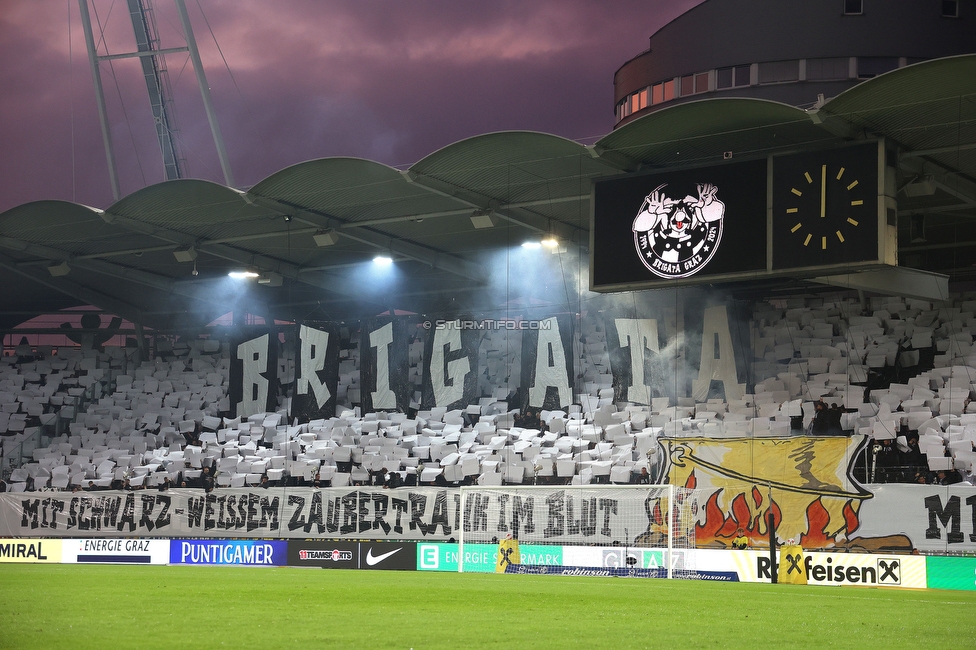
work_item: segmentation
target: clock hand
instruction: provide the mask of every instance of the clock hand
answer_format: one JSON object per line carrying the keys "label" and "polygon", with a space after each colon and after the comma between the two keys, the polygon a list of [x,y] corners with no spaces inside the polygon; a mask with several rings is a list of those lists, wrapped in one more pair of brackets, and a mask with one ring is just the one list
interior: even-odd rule
{"label": "clock hand", "polygon": [[821,196],[820,217],[825,219],[825,210],[826,206],[825,202],[826,188],[826,183],[827,165],[822,165],[821,192]]}

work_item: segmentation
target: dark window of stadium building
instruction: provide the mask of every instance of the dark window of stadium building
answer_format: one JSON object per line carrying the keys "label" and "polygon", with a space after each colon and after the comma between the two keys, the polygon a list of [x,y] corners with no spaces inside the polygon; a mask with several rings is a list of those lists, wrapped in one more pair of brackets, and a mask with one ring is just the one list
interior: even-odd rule
{"label": "dark window of stadium building", "polygon": [[958,0],[942,0],[941,5],[941,13],[942,17],[959,18],[959,4]]}
{"label": "dark window of stadium building", "polygon": [[857,76],[862,79],[875,77],[879,75],[897,68],[899,62],[897,57],[858,57],[857,62]]}
{"label": "dark window of stadium building", "polygon": [[706,72],[702,73],[698,73],[695,77],[695,92],[697,93],[706,92],[708,89],[708,78],[709,74]]}
{"label": "dark window of stadium building", "polygon": [[718,89],[732,88],[733,70],[730,66],[729,68],[721,68],[717,70],[717,82],[716,84]]}
{"label": "dark window of stadium building", "polygon": [[734,86],[747,86],[751,84],[750,76],[751,74],[749,65],[743,65],[734,67]]}
{"label": "dark window of stadium building", "polygon": [[859,15],[863,14],[863,0],[844,0],[844,15]]}
{"label": "dark window of stadium building", "polygon": [[799,80],[799,61],[795,60],[788,61],[780,61],[760,63],[758,67],[758,80],[760,84],[786,82],[793,82]]}
{"label": "dark window of stadium building", "polygon": [[684,97],[689,95],[702,93],[708,91],[708,72],[698,73],[692,75],[687,75],[680,78],[680,96]]}
{"label": "dark window of stadium building", "polygon": [[722,89],[750,85],[750,65],[742,65],[733,67],[721,68],[716,71],[716,89]]}
{"label": "dark window of stadium building", "polygon": [[806,80],[826,80],[847,79],[849,76],[849,67],[850,61],[848,57],[807,59],[806,66]]}

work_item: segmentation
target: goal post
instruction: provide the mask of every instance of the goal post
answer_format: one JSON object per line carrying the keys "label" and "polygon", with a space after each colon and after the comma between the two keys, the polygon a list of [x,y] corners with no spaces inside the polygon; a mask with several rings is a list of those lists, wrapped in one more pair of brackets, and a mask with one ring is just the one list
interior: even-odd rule
{"label": "goal post", "polygon": [[485,566],[484,554],[497,552],[499,542],[509,537],[518,540],[523,564],[605,569],[616,575],[651,575],[659,577],[681,577],[695,569],[694,553],[696,516],[699,511],[696,491],[671,485],[596,485],[510,486],[473,486],[460,488],[458,542],[458,572],[464,572],[466,561],[478,553],[478,566]]}

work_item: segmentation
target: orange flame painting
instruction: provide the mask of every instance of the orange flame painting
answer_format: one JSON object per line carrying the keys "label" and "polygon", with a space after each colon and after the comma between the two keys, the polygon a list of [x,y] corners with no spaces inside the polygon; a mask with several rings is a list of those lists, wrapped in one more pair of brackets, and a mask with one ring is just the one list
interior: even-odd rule
{"label": "orange flame painting", "polygon": [[[874,496],[849,475],[853,460],[864,441],[863,435],[850,437],[739,438],[735,439],[679,438],[661,440],[669,460],[666,479],[674,485],[699,490],[699,501],[705,503],[697,514],[696,545],[700,548],[728,548],[740,528],[750,541],[750,546],[768,546],[768,514],[772,513],[778,543],[793,537],[808,549],[845,549],[851,546],[852,535],[859,527],[858,511],[862,502]],[[858,549],[864,546],[865,540],[857,538]]]}

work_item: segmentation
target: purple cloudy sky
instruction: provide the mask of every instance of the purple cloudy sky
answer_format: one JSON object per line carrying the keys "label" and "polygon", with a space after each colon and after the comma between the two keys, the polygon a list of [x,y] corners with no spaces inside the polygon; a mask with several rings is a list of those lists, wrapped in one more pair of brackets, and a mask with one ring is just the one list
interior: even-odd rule
{"label": "purple cloudy sky", "polygon": [[[701,0],[497,0],[493,2],[349,0],[187,0],[237,185],[246,188],[288,165],[323,156],[356,156],[404,167],[448,144],[470,136],[507,129],[539,130],[589,143],[612,130],[612,74],[623,62],[646,49],[651,33]],[[62,199],[105,208],[112,200],[77,0],[0,0],[0,211],[31,200]],[[123,196],[162,179],[162,167],[139,63],[129,59],[101,65]],[[166,57],[188,176],[223,182],[197,86],[185,53]],[[112,54],[135,49],[125,0],[95,0],[91,3]],[[170,0],[153,0],[161,47],[182,46],[176,13]]]}

